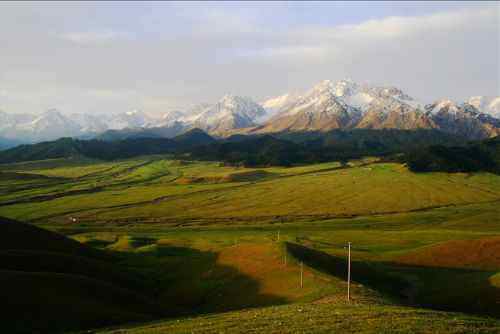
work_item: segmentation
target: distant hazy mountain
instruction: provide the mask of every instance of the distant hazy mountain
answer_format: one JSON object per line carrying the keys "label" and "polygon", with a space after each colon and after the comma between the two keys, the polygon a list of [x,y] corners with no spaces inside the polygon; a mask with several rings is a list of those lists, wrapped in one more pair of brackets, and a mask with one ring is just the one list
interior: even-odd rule
{"label": "distant hazy mountain", "polygon": [[139,110],[130,111],[114,115],[106,120],[107,125],[108,129],[113,129],[118,130],[126,128],[133,128],[146,127],[151,125],[153,119],[143,112]]}
{"label": "distant hazy mountain", "polygon": [[13,114],[0,111],[0,136],[11,139],[21,140],[27,142],[37,142],[56,139],[63,137],[92,137],[108,130],[137,129],[153,126],[157,123],[155,119],[148,115],[140,111],[133,111],[111,115],[74,114],[66,115],[55,109],[51,109],[39,115],[19,114]]}
{"label": "distant hazy mountain", "polygon": [[22,139],[26,141],[38,141],[49,140],[61,137],[70,136],[80,133],[80,125],[70,118],[65,116],[56,109],[51,109],[33,118],[34,119],[27,118],[17,122],[14,127],[9,129],[4,134],[2,131],[1,135],[12,138]]}
{"label": "distant hazy mountain", "polygon": [[106,118],[97,115],[83,114],[73,114],[69,117],[80,126],[79,132],[86,134],[91,134],[100,133],[109,129],[109,125]]}
{"label": "distant hazy mountain", "polygon": [[0,137],[0,150],[3,150],[15,147],[19,145],[23,144],[23,142],[17,140]]}

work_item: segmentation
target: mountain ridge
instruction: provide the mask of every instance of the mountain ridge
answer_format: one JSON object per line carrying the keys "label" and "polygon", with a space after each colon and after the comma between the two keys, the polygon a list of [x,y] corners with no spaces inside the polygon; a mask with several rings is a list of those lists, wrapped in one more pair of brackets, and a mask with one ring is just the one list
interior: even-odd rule
{"label": "mountain ridge", "polygon": [[177,109],[154,115],[138,110],[103,116],[83,114],[71,114],[67,116],[56,109],[51,109],[39,115],[19,114],[12,114],[0,111],[0,137],[28,142],[37,142],[56,139],[61,137],[94,138],[109,140],[120,140],[128,138],[151,137],[172,138],[191,129],[199,128],[213,136],[226,137],[235,134],[248,134],[273,133],[287,131],[328,131],[336,129],[348,130],[357,128],[374,129],[437,129],[473,139],[489,138],[500,134],[500,97],[472,96],[468,100],[458,103],[445,98],[427,103],[420,102],[395,86],[378,86],[346,80],[335,81],[322,80],[303,94],[287,93],[258,103],[247,97],[226,94],[216,102],[211,104],[204,103],[182,110]]}

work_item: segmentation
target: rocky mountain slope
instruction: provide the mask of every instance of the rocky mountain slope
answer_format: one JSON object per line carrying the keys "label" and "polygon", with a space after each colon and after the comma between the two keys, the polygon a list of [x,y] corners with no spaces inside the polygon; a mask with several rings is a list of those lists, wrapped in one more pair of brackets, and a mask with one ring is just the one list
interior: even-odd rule
{"label": "rocky mountain slope", "polygon": [[207,105],[199,107],[193,112],[189,112],[184,116],[178,119],[188,127],[193,128],[199,128],[208,132],[216,134],[230,130],[255,126],[258,119],[266,115],[266,110],[260,105],[248,98],[230,95],[226,95],[214,105]]}
{"label": "rocky mountain slope", "polygon": [[475,96],[470,98],[467,102],[481,112],[500,119],[500,97]]}
{"label": "rocky mountain slope", "polygon": [[289,131],[326,131],[334,129],[352,129],[356,128],[373,129],[436,129],[473,139],[493,137],[500,134],[500,121],[495,117],[497,102],[500,98],[491,98],[475,97],[464,103],[458,104],[448,100],[442,100],[426,105],[414,99],[396,87],[372,86],[364,84],[358,84],[349,80],[344,80],[337,82],[326,80],[318,84],[303,95],[291,98],[287,95],[266,101],[262,104],[278,108],[277,115],[263,125],[246,131],[252,133],[263,133]]}

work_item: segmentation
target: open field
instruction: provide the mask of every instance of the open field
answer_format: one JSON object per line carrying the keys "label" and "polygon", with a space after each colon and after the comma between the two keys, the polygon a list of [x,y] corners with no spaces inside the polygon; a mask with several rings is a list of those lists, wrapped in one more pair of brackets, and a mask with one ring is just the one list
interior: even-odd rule
{"label": "open field", "polygon": [[[156,303],[164,316],[184,318],[129,328],[130,333],[179,332],[248,332],[250,322],[255,321],[255,331],[282,332],[305,332],[314,324],[315,332],[337,330],[345,332],[393,332],[494,333],[500,329],[497,320],[434,311],[455,311],[500,319],[500,263],[498,257],[500,226],[500,177],[492,174],[414,174],[399,164],[378,162],[371,159],[350,162],[348,166],[332,163],[285,168],[247,168],[223,166],[216,162],[174,161],[162,155],[113,162],[57,161],[0,166],[0,216],[33,222],[39,226],[60,232],[84,244],[114,255],[119,266],[145,277],[146,295],[154,294]],[[346,244],[353,242],[353,303],[345,305]],[[33,263],[32,254],[10,251],[0,255],[13,264],[8,270],[22,270],[15,259]],[[102,280],[99,264],[87,261],[77,271]],[[51,266],[41,270],[62,270],[55,263],[73,263],[71,259],[48,254]],[[304,286],[300,287],[300,261],[304,263]],[[229,311],[221,315],[205,315]]]}
{"label": "open field", "polygon": [[[165,221],[186,222],[200,220],[260,221],[264,220],[283,221],[292,221],[299,218],[316,219],[362,216],[406,212],[435,208],[497,202],[500,198],[500,178],[491,174],[483,173],[475,175],[434,173],[430,174],[413,174],[400,164],[383,163],[367,165],[357,161],[347,168],[341,168],[336,162],[302,167],[252,169],[248,168],[222,167],[217,163],[172,161],[157,156],[137,159],[105,164],[63,167],[47,169],[42,165],[39,171],[30,163],[28,179],[24,170],[7,165],[3,169],[9,169],[10,180],[3,183],[0,189],[0,210],[2,215],[12,218],[40,222],[65,222],[71,217],[77,217],[81,222],[112,221]],[[13,178],[13,170],[18,177]]]}

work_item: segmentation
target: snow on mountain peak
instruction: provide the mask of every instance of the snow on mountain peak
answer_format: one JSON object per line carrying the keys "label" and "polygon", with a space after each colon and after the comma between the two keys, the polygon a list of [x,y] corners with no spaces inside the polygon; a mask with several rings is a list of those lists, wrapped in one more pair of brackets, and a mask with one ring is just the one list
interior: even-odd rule
{"label": "snow on mountain peak", "polygon": [[448,111],[450,113],[457,113],[459,109],[459,107],[457,103],[449,99],[440,99],[431,104],[426,106],[426,110],[433,114],[435,114],[444,110]]}
{"label": "snow on mountain peak", "polygon": [[335,95],[339,97],[355,95],[358,92],[359,86],[358,84],[354,82],[350,79],[345,79],[339,81],[334,85]]}
{"label": "snow on mountain peak", "polygon": [[[159,115],[155,115],[136,109],[110,115],[74,114],[68,117],[56,109],[50,109],[39,115],[11,114],[0,112],[0,136],[33,140],[54,139],[60,136],[78,136],[101,132],[112,129],[163,127],[173,127],[187,129],[196,127],[220,135],[237,129],[257,126],[264,131],[298,130],[302,131],[360,127],[365,128],[440,128],[450,132],[457,126],[454,122],[458,121],[463,123],[463,132],[474,127],[479,128],[478,124],[488,123],[491,128],[500,129],[500,101],[500,97],[473,96],[463,103],[457,103],[448,99],[439,100],[425,106],[395,86],[381,86],[355,82],[349,78],[337,81],[325,80],[319,82],[303,94],[289,93],[263,101],[260,105],[249,98],[226,93],[217,102],[210,104],[201,104],[180,111],[174,110]],[[476,132],[472,136],[480,137]]]}
{"label": "snow on mountain peak", "polygon": [[201,105],[195,107],[183,117],[179,120],[192,127],[197,127],[207,131],[218,132],[239,128],[247,127],[255,125],[258,118],[263,117],[266,113],[264,108],[249,98],[245,97],[237,96],[230,94],[226,94],[216,103],[212,105]]}
{"label": "snow on mountain peak", "polygon": [[474,96],[468,99],[468,103],[473,106],[481,112],[500,119],[500,96]]}
{"label": "snow on mountain peak", "polygon": [[306,95],[318,94],[331,93],[333,90],[333,82],[330,80],[323,80],[315,85]]}
{"label": "snow on mountain peak", "polygon": [[141,111],[137,109],[136,109],[129,111],[125,112],[126,115],[131,116],[136,115],[140,113],[141,113]]}

